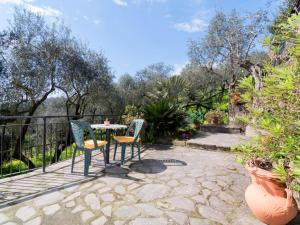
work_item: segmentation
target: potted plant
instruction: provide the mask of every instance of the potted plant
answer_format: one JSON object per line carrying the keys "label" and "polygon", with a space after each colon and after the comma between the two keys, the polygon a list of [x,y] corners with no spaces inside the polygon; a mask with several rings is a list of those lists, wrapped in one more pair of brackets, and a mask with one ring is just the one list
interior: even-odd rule
{"label": "potted plant", "polygon": [[213,110],[209,111],[209,112],[205,114],[205,118],[209,125],[210,124],[224,124],[225,114],[223,111],[217,110]]}
{"label": "potted plant", "polygon": [[[239,161],[244,163],[251,176],[252,182],[246,190],[245,195],[246,201],[252,211],[258,219],[267,224],[276,225],[281,225],[286,224],[296,216],[298,209],[293,194],[300,191],[300,73],[299,69],[300,65],[299,57],[300,53],[300,37],[299,32],[300,16],[295,15],[285,24],[280,26],[285,43],[289,48],[284,50],[289,59],[277,66],[265,64],[265,70],[266,76],[262,78],[263,88],[260,90],[254,90],[252,77],[248,77],[242,80],[240,84],[243,99],[247,104],[248,115],[241,119],[250,125],[258,132],[252,141],[235,149]],[[271,39],[266,39],[271,44]],[[255,98],[255,104],[252,103]],[[293,40],[289,43],[290,38]]]}

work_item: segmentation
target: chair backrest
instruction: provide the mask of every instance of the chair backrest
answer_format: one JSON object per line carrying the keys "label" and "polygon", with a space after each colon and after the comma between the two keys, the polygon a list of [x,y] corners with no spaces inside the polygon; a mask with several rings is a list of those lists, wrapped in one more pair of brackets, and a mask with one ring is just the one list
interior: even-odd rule
{"label": "chair backrest", "polygon": [[81,148],[84,148],[84,131],[87,130],[91,139],[93,140],[95,148],[97,145],[96,137],[89,123],[85,121],[79,120],[71,120],[70,122],[73,135],[76,145]]}
{"label": "chair backrest", "polygon": [[125,136],[129,136],[131,130],[134,129],[134,141],[135,141],[139,138],[140,134],[144,121],[143,119],[134,119],[131,123],[125,135]]}

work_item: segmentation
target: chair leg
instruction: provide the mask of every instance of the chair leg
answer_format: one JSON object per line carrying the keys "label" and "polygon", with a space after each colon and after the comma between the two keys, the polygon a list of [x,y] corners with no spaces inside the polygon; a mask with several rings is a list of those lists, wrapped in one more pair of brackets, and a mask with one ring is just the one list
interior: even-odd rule
{"label": "chair leg", "polygon": [[132,144],[131,147],[131,159],[135,158],[134,157],[134,144]]}
{"label": "chair leg", "polygon": [[121,165],[123,165],[125,160],[125,154],[126,148],[126,144],[121,144],[122,148],[121,153]]}
{"label": "chair leg", "polygon": [[115,144],[114,154],[113,159],[114,161],[116,157],[116,155],[118,143],[117,141]]}
{"label": "chair leg", "polygon": [[[106,167],[106,159],[105,161],[106,157],[105,148],[103,146],[102,150],[104,163],[105,167]],[[101,150],[100,149],[100,151],[101,151]]]}
{"label": "chair leg", "polygon": [[72,174],[73,172],[73,171],[75,160],[76,155],[77,147],[75,147],[72,158],[71,171]]}
{"label": "chair leg", "polygon": [[85,151],[84,154],[84,176],[88,176],[88,174],[91,158],[91,152],[89,151]]}
{"label": "chair leg", "polygon": [[137,146],[138,150],[138,154],[139,160],[141,160],[140,151],[140,143],[138,143]]}

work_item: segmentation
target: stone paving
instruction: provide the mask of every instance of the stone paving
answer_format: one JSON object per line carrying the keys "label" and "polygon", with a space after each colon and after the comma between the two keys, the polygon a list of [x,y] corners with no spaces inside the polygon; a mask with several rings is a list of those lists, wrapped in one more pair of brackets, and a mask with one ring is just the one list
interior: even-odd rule
{"label": "stone paving", "polygon": [[47,168],[47,173],[43,174],[39,171],[16,177],[0,180],[0,191],[3,195],[0,199],[0,224],[10,225],[19,224],[30,225],[49,224],[74,225],[78,224],[105,225],[111,224],[116,225],[171,225],[175,224],[184,225],[229,224],[234,225],[261,225],[250,213],[244,202],[244,190],[250,181],[246,172],[242,166],[236,163],[232,154],[224,152],[217,152],[179,147],[156,146],[156,147],[146,149],[142,155],[143,161],[127,161],[122,174],[103,174],[101,164],[95,159],[103,157],[97,155],[93,157],[91,176],[86,178],[82,174],[83,169],[82,160],[79,156],[75,169],[76,174],[70,174],[70,160]]}
{"label": "stone paving", "polygon": [[199,148],[200,147],[207,149],[218,150],[223,150],[228,151],[232,148],[230,147],[236,146],[242,144],[250,139],[251,138],[241,134],[220,133],[216,133],[204,132],[200,131],[193,137],[189,140],[187,141],[187,145],[192,146],[190,147],[195,147]]}

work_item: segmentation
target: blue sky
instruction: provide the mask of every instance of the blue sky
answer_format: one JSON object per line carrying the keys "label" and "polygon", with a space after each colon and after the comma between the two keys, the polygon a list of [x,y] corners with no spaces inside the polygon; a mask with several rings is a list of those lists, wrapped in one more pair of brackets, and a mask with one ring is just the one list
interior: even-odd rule
{"label": "blue sky", "polygon": [[[109,60],[109,64],[117,77],[125,73],[135,74],[135,72],[152,63],[163,62],[174,67],[178,71],[188,60],[187,54],[188,40],[195,39],[200,39],[205,33],[206,28],[209,21],[216,11],[221,9],[228,12],[235,8],[241,12],[250,12],[265,7],[270,0],[153,0],[0,0],[0,30],[4,29],[7,25],[7,19],[11,17],[15,6],[19,6],[24,7],[34,12],[41,13],[50,19],[57,18],[62,19],[66,25],[70,26],[75,36],[88,43],[89,47],[97,51],[102,50]],[[269,9],[274,14],[280,0],[272,0]]]}

